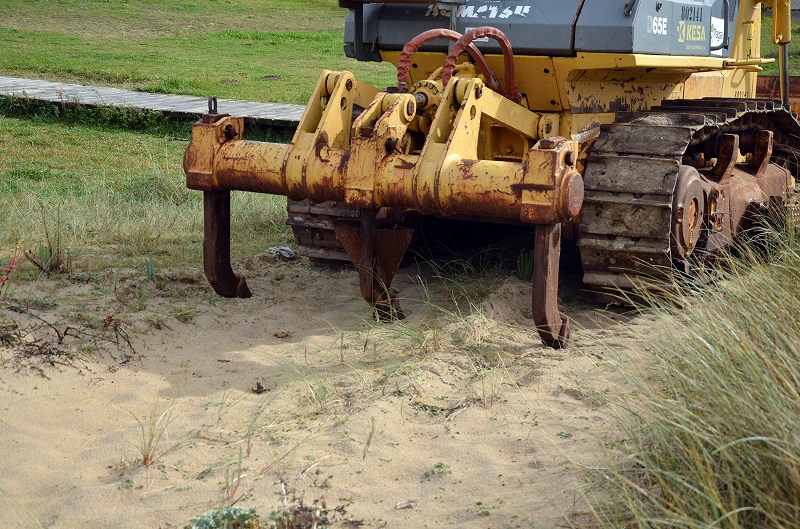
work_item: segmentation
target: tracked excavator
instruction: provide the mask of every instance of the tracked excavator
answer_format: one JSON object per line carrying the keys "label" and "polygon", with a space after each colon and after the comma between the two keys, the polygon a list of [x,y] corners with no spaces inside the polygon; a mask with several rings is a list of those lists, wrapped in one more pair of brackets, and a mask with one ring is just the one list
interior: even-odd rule
{"label": "tracked excavator", "polygon": [[[597,292],[648,288],[671,270],[691,275],[697,264],[776,215],[796,215],[795,192],[800,125],[789,107],[788,56],[791,10],[789,0],[511,0],[383,1],[339,0],[348,11],[345,26],[345,54],[360,61],[388,61],[397,67],[397,85],[382,90],[360,81],[350,72],[323,71],[290,144],[243,141],[243,119],[219,112],[212,98],[208,111],[194,127],[184,162],[188,188],[204,191],[204,267],[211,285],[220,296],[250,297],[245,279],[235,274],[230,263],[230,190],[286,195],[290,201],[289,217],[302,251],[313,257],[351,260],[358,274],[361,293],[383,319],[403,316],[390,285],[412,236],[413,227],[403,221],[409,214],[529,226],[535,237],[532,307],[533,322],[546,346],[565,347],[570,335],[569,319],[558,308],[559,259],[563,237],[578,242],[585,285]],[[759,50],[763,7],[771,8],[773,42],[778,45],[778,98],[756,99],[757,74],[768,61]]]}

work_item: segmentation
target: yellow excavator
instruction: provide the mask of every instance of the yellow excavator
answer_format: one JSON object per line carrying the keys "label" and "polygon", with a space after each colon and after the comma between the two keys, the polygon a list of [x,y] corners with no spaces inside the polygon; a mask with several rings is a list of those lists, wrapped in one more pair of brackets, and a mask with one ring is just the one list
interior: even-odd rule
{"label": "yellow excavator", "polygon": [[[371,1],[339,0],[349,12],[345,24],[345,54],[360,61],[388,61],[397,67],[397,85],[383,90],[357,80],[351,72],[323,71],[290,144],[243,141],[243,119],[219,112],[211,99],[208,112],[194,126],[184,162],[188,188],[204,191],[204,267],[213,289],[222,296],[251,296],[244,278],[234,274],[230,261],[230,190],[286,195],[290,200],[290,224],[312,236],[299,242],[311,256],[327,257],[324,233],[344,250],[359,274],[361,293],[381,318],[402,316],[390,285],[414,231],[403,223],[404,213],[529,226],[535,234],[532,315],[544,344],[558,348],[568,344],[570,320],[558,310],[559,259],[562,237],[578,242],[586,287],[599,292],[646,288],[667,269],[691,274],[695,266],[773,216],[795,212],[796,151],[800,148],[800,125],[789,107],[788,49],[792,10],[788,0],[525,0]],[[780,75],[775,99],[756,99],[757,73],[770,61],[760,50],[762,9],[770,7]]]}

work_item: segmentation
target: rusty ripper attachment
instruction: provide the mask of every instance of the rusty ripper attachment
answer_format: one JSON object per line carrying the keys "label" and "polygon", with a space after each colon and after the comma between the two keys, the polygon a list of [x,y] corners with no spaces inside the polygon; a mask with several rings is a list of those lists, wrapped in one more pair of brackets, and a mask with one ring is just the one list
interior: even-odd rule
{"label": "rusty ripper attachment", "polygon": [[536,243],[532,300],[534,321],[545,344],[558,348],[565,345],[569,336],[569,320],[558,312],[557,299],[561,224],[578,216],[583,202],[583,179],[575,166],[580,145],[577,141],[549,135],[558,128],[558,115],[534,112],[490,88],[469,64],[455,66],[454,75],[445,85],[440,75],[418,82],[407,91],[381,91],[355,79],[351,72],[323,72],[290,145],[242,141],[243,120],[210,109],[194,126],[184,162],[188,188],[205,192],[204,271],[218,295],[249,297],[245,280],[231,271],[229,249],[229,191],[234,190],[279,194],[297,200],[308,199],[313,202],[336,201],[361,210],[360,220],[338,223],[336,233],[359,273],[361,293],[381,318],[402,318],[402,312],[392,294],[391,282],[410,241],[411,229],[385,223],[386,211],[414,210],[422,214],[521,221],[535,229]]}

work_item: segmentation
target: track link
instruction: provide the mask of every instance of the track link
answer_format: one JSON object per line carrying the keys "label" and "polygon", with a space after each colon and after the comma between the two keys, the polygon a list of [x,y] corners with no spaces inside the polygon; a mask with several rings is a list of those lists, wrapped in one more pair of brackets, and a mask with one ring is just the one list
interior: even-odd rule
{"label": "track link", "polygon": [[360,209],[347,206],[343,203],[330,201],[317,204],[306,199],[298,201],[294,200],[287,200],[288,217],[286,222],[292,229],[299,248],[299,255],[307,257],[316,262],[331,264],[350,264],[351,260],[335,233],[333,227],[333,222],[337,220],[350,219],[360,219]]}
{"label": "track link", "polygon": [[673,197],[683,157],[690,147],[706,141],[721,133],[734,133],[757,129],[773,130],[773,156],[792,160],[800,145],[800,124],[795,116],[775,101],[708,98],[697,100],[668,100],[650,111],[619,113],[615,123],[602,126],[600,135],[587,159],[587,168],[584,176],[585,196],[581,217],[579,241],[585,284],[599,292],[629,290],[665,277],[664,271],[676,266],[685,268],[686,264],[672,256],[671,244]]}

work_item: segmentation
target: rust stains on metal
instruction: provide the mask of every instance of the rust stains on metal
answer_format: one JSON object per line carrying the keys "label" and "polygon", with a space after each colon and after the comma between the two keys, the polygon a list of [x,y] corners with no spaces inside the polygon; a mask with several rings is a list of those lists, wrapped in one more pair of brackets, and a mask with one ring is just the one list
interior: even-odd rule
{"label": "rust stains on metal", "polygon": [[340,173],[344,174],[346,172],[348,163],[351,157],[351,151],[347,150],[343,155],[338,165],[337,169]]}
{"label": "rust stains on metal", "polygon": [[397,158],[397,162],[394,166],[395,168],[403,170],[412,170],[417,166],[409,160],[402,158]]}
{"label": "rust stains on metal", "polygon": [[330,161],[322,157],[324,150],[329,147],[329,140],[327,131],[322,131],[317,138],[314,145],[315,151],[317,158],[323,161]]}

